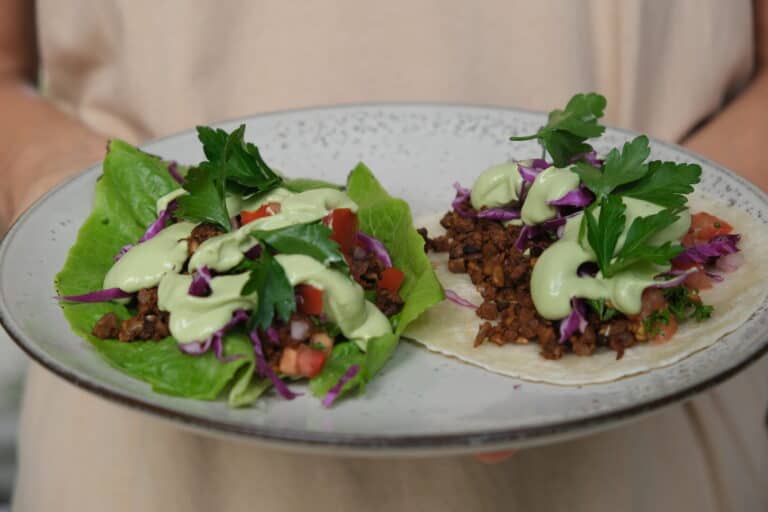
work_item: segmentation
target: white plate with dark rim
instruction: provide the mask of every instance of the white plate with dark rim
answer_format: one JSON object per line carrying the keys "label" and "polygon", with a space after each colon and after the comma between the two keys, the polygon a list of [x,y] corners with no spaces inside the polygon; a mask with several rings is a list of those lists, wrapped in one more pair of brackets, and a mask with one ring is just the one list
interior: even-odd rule
{"label": "white plate with dark rim", "polygon": [[[372,455],[412,455],[464,453],[548,443],[608,428],[692,396],[738,372],[768,350],[768,304],[763,303],[746,323],[714,345],[674,365],[606,384],[572,387],[527,382],[501,376],[428,351],[415,344],[403,342],[383,373],[370,384],[364,396],[345,400],[329,410],[307,394],[290,402],[271,396],[251,408],[230,409],[224,401],[207,402],[181,399],[153,393],[148,385],[124,375],[103,362],[87,343],[72,333],[53,296],[53,280],[91,207],[94,184],[102,169],[97,165],[56,188],[27,211],[8,232],[0,248],[0,321],[14,340],[30,357],[64,379],[99,396],[200,431],[301,450],[321,450]],[[446,210],[454,194],[452,182],[470,183],[480,170],[507,159],[535,156],[541,151],[534,142],[510,143],[508,136],[533,132],[545,121],[543,114],[496,108],[414,104],[346,106],[273,113],[246,118],[248,138],[258,144],[266,160],[291,176],[312,177],[341,182],[358,161],[367,162],[390,192],[409,201],[416,216]],[[710,161],[671,145],[653,141],[652,158],[700,163],[704,169],[701,189],[750,213],[762,223],[768,222],[768,196],[753,185]],[[143,145],[146,151],[190,164],[204,157],[193,130]],[[634,134],[610,129],[595,146],[602,153]],[[235,128],[240,120],[220,124],[225,129]]]}

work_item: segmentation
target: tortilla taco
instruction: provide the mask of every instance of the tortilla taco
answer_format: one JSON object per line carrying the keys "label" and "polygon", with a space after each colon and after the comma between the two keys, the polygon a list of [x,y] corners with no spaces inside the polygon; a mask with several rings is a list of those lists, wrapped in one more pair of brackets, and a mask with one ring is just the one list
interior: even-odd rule
{"label": "tortilla taco", "polygon": [[649,140],[642,135],[599,158],[585,140],[601,135],[603,128],[597,123],[606,102],[599,94],[575,95],[566,108],[550,113],[549,122],[530,138],[537,137],[552,158],[501,163],[479,174],[470,191],[458,185],[451,211],[419,220],[430,258],[449,299],[425,314],[405,334],[430,349],[508,376],[565,385],[603,382],[668,365],[712,344],[744,322],[765,298],[768,264],[761,255],[768,247],[763,225],[744,212],[693,190],[702,173],[699,165],[649,160]]}

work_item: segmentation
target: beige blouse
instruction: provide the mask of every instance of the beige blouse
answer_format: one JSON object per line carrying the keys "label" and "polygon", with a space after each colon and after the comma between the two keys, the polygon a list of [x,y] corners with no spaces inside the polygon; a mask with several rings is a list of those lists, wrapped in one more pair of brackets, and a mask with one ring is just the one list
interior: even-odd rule
{"label": "beige blouse", "polygon": [[[362,0],[163,0],[37,0],[39,36],[46,92],[55,103],[104,133],[137,142],[220,119],[301,106],[374,101],[425,101],[504,105],[544,110],[563,103],[574,91],[600,91],[609,98],[608,122],[675,141],[712,113],[749,78],[753,59],[751,3],[747,0],[548,0],[530,1],[392,0],[375,2]],[[216,510],[327,511],[656,510],[768,510],[768,444],[763,416],[768,398],[765,377],[768,366],[764,360],[731,381],[682,406],[674,406],[626,426],[574,441],[525,450],[501,465],[487,466],[465,457],[406,460],[376,460],[300,455],[197,435],[93,397],[35,367],[30,371],[24,404],[15,510],[206,511]]]}

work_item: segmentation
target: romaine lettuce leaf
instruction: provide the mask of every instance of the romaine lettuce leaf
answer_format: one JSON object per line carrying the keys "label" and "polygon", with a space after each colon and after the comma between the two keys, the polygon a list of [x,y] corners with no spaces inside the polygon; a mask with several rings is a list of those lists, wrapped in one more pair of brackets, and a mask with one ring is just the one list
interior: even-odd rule
{"label": "romaine lettuce leaf", "polygon": [[[155,203],[158,198],[179,186],[171,177],[167,170],[167,162],[139,150],[121,141],[111,141],[103,172],[96,185],[93,211],[83,225],[62,269],[56,278],[56,287],[59,295],[74,295],[102,288],[104,276],[114,263],[113,258],[122,245],[136,242],[147,226],[156,218]],[[179,350],[174,339],[170,337],[158,342],[151,341],[124,343],[96,338],[89,333],[97,320],[110,310],[123,319],[131,316],[124,306],[114,303],[63,303],[62,308],[75,333],[87,339],[108,363],[139,379],[149,382],[157,392],[199,399],[214,399],[220,394],[240,368],[253,365],[253,354],[249,341],[243,337],[228,336],[225,341],[227,354],[241,353],[245,356],[230,363],[220,363],[211,353],[198,357],[187,356]]]}
{"label": "romaine lettuce leaf", "polygon": [[311,392],[319,396],[324,395],[354,363],[360,365],[361,371],[343,387],[343,392],[348,392],[356,388],[362,389],[383,367],[395,351],[399,338],[406,327],[428,309],[444,299],[444,292],[424,251],[424,242],[413,226],[410,208],[405,201],[391,197],[381,186],[373,174],[364,164],[360,163],[349,175],[346,192],[359,206],[358,214],[361,231],[378,238],[387,248],[393,261],[393,266],[403,271],[405,278],[400,294],[405,303],[402,311],[394,318],[395,332],[369,341],[365,354],[354,343],[343,343],[336,346],[322,373],[310,381]]}

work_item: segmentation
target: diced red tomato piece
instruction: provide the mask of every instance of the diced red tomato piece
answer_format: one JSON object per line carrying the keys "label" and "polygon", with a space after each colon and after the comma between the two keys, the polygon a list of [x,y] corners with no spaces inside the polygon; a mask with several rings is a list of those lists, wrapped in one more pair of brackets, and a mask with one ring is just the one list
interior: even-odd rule
{"label": "diced red tomato piece", "polygon": [[653,312],[661,310],[667,307],[667,303],[663,293],[659,288],[646,288],[642,295],[642,307],[640,315],[642,319],[650,316]]}
{"label": "diced red tomato piece", "polygon": [[681,243],[683,247],[688,248],[692,247],[697,244],[697,241],[692,231],[690,231],[682,238]]}
{"label": "diced red tomato piece", "polygon": [[357,235],[359,230],[357,215],[351,209],[345,208],[339,208],[333,210],[323,221],[331,228],[333,232],[330,238],[338,243],[343,254],[351,254],[355,247],[357,242]]}
{"label": "diced red tomato piece", "polygon": [[304,346],[300,346],[298,350],[297,360],[298,374],[304,377],[311,378],[319,374],[322,370],[325,364],[327,356],[327,353],[323,351]]}
{"label": "diced red tomato piece", "polygon": [[297,286],[297,291],[299,298],[297,305],[299,312],[310,315],[319,315],[322,313],[323,303],[322,290],[307,284]]}
{"label": "diced red tomato piece", "polygon": [[266,203],[256,210],[252,211],[248,211],[244,210],[240,212],[241,224],[245,225],[257,219],[270,216],[280,212],[281,208],[280,203],[274,202],[270,203]]}
{"label": "diced red tomato piece", "polygon": [[700,241],[699,243],[707,242],[716,236],[727,234],[732,232],[733,228],[730,224],[717,217],[705,212],[701,212],[692,215],[690,231],[695,239]]}
{"label": "diced red tomato piece", "polygon": [[400,270],[393,267],[384,269],[378,284],[380,288],[382,288],[394,293],[399,290],[404,280],[404,273]]}
{"label": "diced red tomato piece", "polygon": [[652,340],[653,343],[660,344],[668,342],[672,338],[675,333],[677,329],[677,321],[674,315],[670,314],[667,322],[658,322],[656,325],[658,332]]}
{"label": "diced red tomato piece", "polygon": [[713,279],[706,275],[706,274],[703,270],[699,270],[699,271],[692,273],[686,277],[684,284],[688,287],[692,289],[699,290],[708,289],[712,288],[713,284]]}
{"label": "diced red tomato piece", "polygon": [[279,368],[280,372],[286,375],[295,376],[299,376],[298,357],[298,352],[297,348],[287,347],[283,350],[279,363]]}

